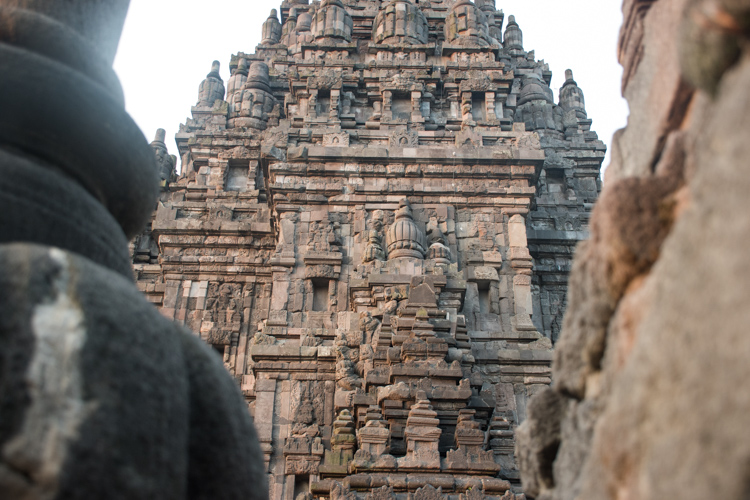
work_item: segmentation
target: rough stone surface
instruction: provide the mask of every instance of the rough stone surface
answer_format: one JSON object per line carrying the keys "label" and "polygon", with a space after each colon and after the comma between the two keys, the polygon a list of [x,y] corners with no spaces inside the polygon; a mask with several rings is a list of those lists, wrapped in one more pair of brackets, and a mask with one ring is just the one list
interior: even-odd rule
{"label": "rough stone surface", "polygon": [[[524,48],[521,30],[512,18],[503,40],[504,14],[489,0],[376,1],[328,0],[318,3],[285,1],[264,24],[264,39],[253,54],[233,54],[226,87],[213,70],[200,87],[199,102],[175,138],[183,168],[179,178],[165,183],[150,227],[132,245],[138,285],[165,316],[187,326],[217,351],[242,389],[258,428],[273,500],[394,498],[523,499],[514,454],[514,430],[527,414],[526,400],[549,385],[553,343],[559,335],[573,249],[588,233],[590,209],[599,192],[599,172],[606,148],[591,129],[582,92],[569,71],[557,105],[551,88],[549,67]],[[152,143],[165,179],[171,168],[167,154],[158,140]]]}
{"label": "rough stone surface", "polygon": [[[750,60],[746,38],[750,1],[706,1],[657,0],[650,2],[625,1],[620,56],[625,67],[624,92],[630,103],[631,117],[627,130],[620,134],[603,193],[592,214],[591,239],[579,248],[571,277],[569,306],[553,367],[553,390],[566,402],[551,477],[546,462],[524,461],[522,481],[539,498],[559,500],[746,498],[750,494],[748,468],[750,441],[745,430],[750,398],[736,383],[750,375],[746,359],[750,352],[750,341],[741,333],[750,320],[746,282],[750,273],[743,251],[750,236],[747,165],[750,130],[749,110]],[[541,394],[532,398],[528,408],[544,407],[548,411],[531,412],[519,431],[518,456],[530,456],[550,431],[548,413],[559,407],[558,399]]]}

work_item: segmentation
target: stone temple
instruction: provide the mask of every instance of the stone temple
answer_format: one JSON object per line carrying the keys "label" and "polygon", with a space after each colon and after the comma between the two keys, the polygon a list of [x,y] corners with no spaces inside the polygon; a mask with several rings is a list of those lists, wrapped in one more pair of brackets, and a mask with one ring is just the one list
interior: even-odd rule
{"label": "stone temple", "polygon": [[232,54],[226,83],[218,61],[200,86],[198,100],[175,138],[182,167],[179,177],[161,130],[153,142],[163,188],[150,227],[131,246],[138,286],[165,316],[187,326],[215,349],[242,390],[259,432],[272,499],[523,499],[514,453],[514,430],[525,419],[527,399],[550,385],[552,348],[559,334],[574,246],[587,237],[590,212],[600,190],[599,174],[606,147],[591,129],[582,94],[570,71],[555,100],[549,67],[524,48],[521,27],[490,0],[322,0],[286,0],[263,24],[263,40],[254,53]]}

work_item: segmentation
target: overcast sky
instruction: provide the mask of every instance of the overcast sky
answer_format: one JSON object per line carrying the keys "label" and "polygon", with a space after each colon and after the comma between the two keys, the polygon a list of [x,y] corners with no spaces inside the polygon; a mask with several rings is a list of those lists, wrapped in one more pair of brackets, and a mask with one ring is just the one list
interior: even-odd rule
{"label": "overcast sky", "polygon": [[[132,0],[114,66],[123,84],[128,111],[151,142],[157,127],[167,130],[167,145],[172,155],[177,153],[174,136],[197,100],[199,85],[209,71],[214,58],[222,63],[221,75],[226,83],[230,75],[228,67],[231,55],[240,51],[252,54],[261,37],[261,28],[271,9],[280,7],[281,0]],[[620,93],[621,69],[616,59],[617,38],[622,19],[619,0],[497,0],[497,7],[509,15],[515,15],[524,36],[524,49],[535,50],[536,58],[549,62],[553,75],[552,88],[557,100],[558,91],[564,80],[564,69],[572,69],[576,80],[584,93],[588,115],[593,121],[592,127],[609,147],[613,132],[627,123],[628,108]]]}

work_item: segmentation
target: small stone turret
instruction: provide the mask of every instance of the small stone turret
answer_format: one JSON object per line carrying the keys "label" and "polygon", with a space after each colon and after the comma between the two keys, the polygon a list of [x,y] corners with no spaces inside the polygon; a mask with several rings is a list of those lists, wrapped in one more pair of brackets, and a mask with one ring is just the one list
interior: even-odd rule
{"label": "small stone turret", "polygon": [[351,454],[352,455],[356,444],[355,427],[353,419],[349,410],[342,410],[333,425],[333,435],[331,442],[334,450],[341,450]]}
{"label": "small stone turret", "polygon": [[242,93],[248,77],[249,67],[247,59],[241,58],[238,62],[237,68],[233,70],[232,75],[228,81],[227,86],[227,100],[229,104],[229,114],[230,118],[239,115],[241,107]]}
{"label": "small stone turret", "polygon": [[493,475],[500,470],[500,466],[494,462],[493,451],[484,451],[485,432],[480,429],[480,423],[474,420],[476,410],[468,409],[459,410],[458,422],[455,431],[455,442],[458,449],[448,451],[446,458],[446,465],[449,470],[460,471],[469,471],[482,470]]}
{"label": "small stone turret", "polygon": [[507,53],[512,56],[520,56],[524,55],[523,42],[523,35],[519,26],[516,22],[515,17],[511,15],[508,19],[508,24],[505,32],[503,44]]}
{"label": "small stone turret", "polygon": [[482,46],[490,46],[492,43],[492,39],[489,34],[489,29],[487,18],[480,8],[469,0],[459,0],[453,7],[445,22],[445,29],[446,41],[451,44]]}
{"label": "small stone turret", "polygon": [[229,128],[245,127],[264,131],[268,126],[271,112],[279,105],[271,92],[269,70],[268,66],[262,62],[255,62],[249,67],[247,79],[241,91],[235,93],[231,104],[228,124]]}
{"label": "small stone turret", "polygon": [[518,100],[518,105],[515,116],[515,121],[525,123],[527,130],[541,130],[545,129],[563,131],[562,108],[554,106],[553,93],[538,73],[534,72],[526,76]]}
{"label": "small stone turret", "polygon": [[290,39],[296,31],[297,27],[297,20],[298,14],[296,8],[291,8],[285,23],[283,24],[282,29],[281,42],[288,46],[290,45]]}
{"label": "small stone turret", "polygon": [[261,62],[254,62],[249,68],[247,80],[244,88],[262,90],[269,93],[271,92],[270,85],[270,74],[268,64]]}
{"label": "small stone turret", "polygon": [[399,468],[408,469],[412,468],[422,470],[429,469],[440,470],[440,454],[438,449],[439,441],[442,431],[439,426],[440,421],[437,417],[437,413],[433,408],[424,391],[419,391],[416,403],[409,412],[404,435],[407,445],[406,456],[398,459]]}
{"label": "small stone turret", "polygon": [[321,472],[327,472],[331,473],[346,474],[349,462],[354,458],[355,449],[357,444],[357,439],[354,420],[349,410],[343,409],[339,414],[333,424],[333,430],[331,440],[331,450],[325,450],[324,462],[320,467]]}
{"label": "small stone turret", "polygon": [[341,0],[323,0],[315,14],[313,20],[312,29],[315,40],[328,39],[333,42],[351,42],[353,29],[353,20]]}
{"label": "small stone turret", "polygon": [[262,38],[261,45],[273,45],[278,43],[281,41],[282,31],[282,26],[278,19],[278,14],[276,9],[273,9],[265,23],[263,24],[262,31]]}
{"label": "small stone turret", "polygon": [[286,44],[292,54],[299,54],[303,51],[301,48],[303,44],[311,42],[313,38],[311,31],[313,17],[310,12],[299,12],[296,8],[292,8],[286,21],[283,26],[281,43]]}
{"label": "small stone turret", "polygon": [[421,9],[410,0],[393,0],[382,7],[373,24],[373,42],[387,44],[424,44],[428,43],[429,29],[427,20]]}
{"label": "small stone turret", "polygon": [[360,450],[369,454],[372,459],[376,459],[382,455],[389,452],[390,440],[390,430],[388,429],[387,422],[383,418],[381,410],[378,406],[370,406],[367,411],[365,426],[357,432],[357,438]]}
{"label": "small stone turret", "polygon": [[565,113],[573,109],[579,119],[587,119],[587,114],[585,108],[585,102],[583,93],[573,78],[573,71],[569,69],[565,71],[566,76],[566,80],[560,90],[559,97],[559,104]]}
{"label": "small stone turret", "polygon": [[504,14],[502,10],[498,11],[496,9],[496,4],[495,0],[476,0],[475,3],[480,8],[487,18],[489,29],[489,35],[500,44],[502,44],[502,28],[504,20]]}
{"label": "small stone turret", "polygon": [[154,151],[159,175],[161,189],[166,189],[170,183],[174,181],[176,177],[175,166],[176,168],[176,157],[169,155],[165,142],[166,134],[165,130],[160,128],[156,132],[154,140],[150,144]]}
{"label": "small stone turret", "polygon": [[388,253],[388,259],[408,257],[423,259],[427,248],[425,232],[414,222],[411,207],[407,199],[400,201],[400,207],[396,214],[396,218],[395,222],[389,229],[387,233],[386,238]]}
{"label": "small stone turret", "polygon": [[368,241],[365,250],[363,257],[363,262],[366,263],[376,261],[385,261],[385,253],[382,247],[382,239],[379,232],[371,229],[367,234]]}
{"label": "small stone turret", "polygon": [[522,88],[518,98],[518,106],[535,100],[542,100],[554,105],[553,95],[552,91],[541,78],[537,72],[532,72],[524,80]]}
{"label": "small stone turret", "polygon": [[199,107],[212,107],[217,100],[223,100],[225,95],[225,90],[224,83],[220,76],[220,61],[213,61],[211,71],[199,86],[199,99],[197,105]]}
{"label": "small stone turret", "polygon": [[311,14],[307,12],[304,12],[298,15],[297,22],[297,31],[300,33],[310,33],[312,29],[313,18]]}
{"label": "small stone turret", "polygon": [[243,88],[247,80],[249,68],[248,60],[244,58],[240,58],[237,67],[233,70],[232,74],[227,83],[227,96],[230,97]]}

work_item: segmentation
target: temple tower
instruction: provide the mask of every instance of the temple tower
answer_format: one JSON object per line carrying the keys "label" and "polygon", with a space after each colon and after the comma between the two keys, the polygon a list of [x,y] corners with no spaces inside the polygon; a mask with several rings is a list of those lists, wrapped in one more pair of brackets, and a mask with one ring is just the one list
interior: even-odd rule
{"label": "temple tower", "polygon": [[549,67],[524,50],[520,28],[489,0],[285,1],[263,26],[263,41],[254,51],[231,55],[226,98],[218,66],[201,87],[200,101],[175,138],[181,162],[180,178],[166,186],[135,266],[140,286],[165,315],[187,325],[218,352],[242,389],[258,427],[273,500],[320,498],[518,498],[520,485],[513,455],[513,430],[525,417],[526,399],[549,384],[553,343],[558,335],[573,248],[587,233],[589,210],[599,191],[599,172],[606,148],[591,129],[581,91],[570,75],[555,103]]}

